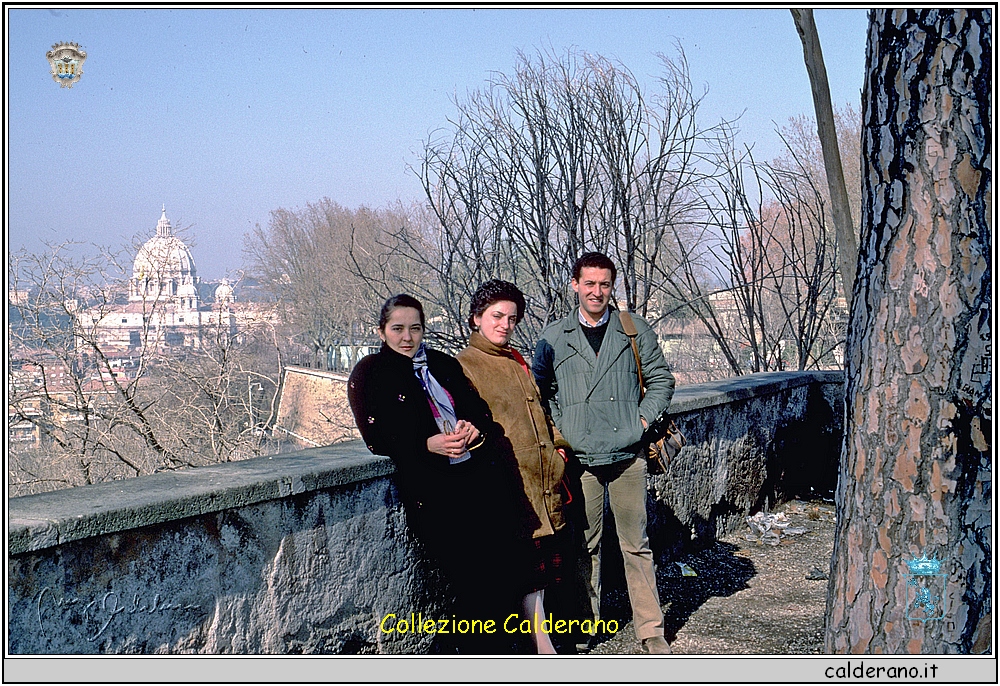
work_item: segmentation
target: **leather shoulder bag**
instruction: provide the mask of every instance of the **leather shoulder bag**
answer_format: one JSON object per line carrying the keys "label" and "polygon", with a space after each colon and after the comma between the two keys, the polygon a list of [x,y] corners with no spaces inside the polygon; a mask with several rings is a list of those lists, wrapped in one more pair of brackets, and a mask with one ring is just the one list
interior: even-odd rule
{"label": "leather shoulder bag", "polygon": [[[647,468],[650,474],[660,474],[665,472],[671,461],[687,443],[686,439],[673,420],[668,418],[666,414],[650,422],[647,435],[653,439],[647,448]],[[646,392],[640,357],[636,340],[638,333],[634,323],[629,313],[621,310],[619,316],[623,331],[628,336],[636,362],[641,398]]]}

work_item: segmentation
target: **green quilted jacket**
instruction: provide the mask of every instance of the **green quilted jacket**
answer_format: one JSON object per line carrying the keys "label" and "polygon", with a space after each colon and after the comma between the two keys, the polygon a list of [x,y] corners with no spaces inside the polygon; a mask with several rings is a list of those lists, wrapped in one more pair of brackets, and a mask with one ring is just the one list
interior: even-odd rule
{"label": "green quilted jacket", "polygon": [[638,332],[637,341],[647,391],[641,401],[636,365],[629,339],[622,330],[617,311],[612,311],[599,354],[595,355],[581,328],[575,308],[568,316],[551,324],[544,329],[537,345],[533,362],[533,372],[541,393],[543,404],[583,465],[598,466],[634,457],[644,448],[642,416],[650,425],[667,411],[674,391],[675,381],[666,364],[655,333],[645,321],[636,315],[632,316]]}

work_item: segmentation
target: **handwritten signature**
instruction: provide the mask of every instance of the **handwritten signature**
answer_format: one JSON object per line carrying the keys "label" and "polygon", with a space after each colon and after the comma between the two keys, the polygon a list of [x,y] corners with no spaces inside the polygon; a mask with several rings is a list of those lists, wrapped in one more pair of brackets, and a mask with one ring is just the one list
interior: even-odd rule
{"label": "handwritten signature", "polygon": [[131,605],[122,603],[119,594],[113,591],[106,592],[101,599],[87,601],[77,597],[57,597],[50,587],[45,587],[39,593],[36,604],[36,612],[40,630],[45,631],[43,620],[43,600],[47,599],[57,609],[79,612],[83,625],[97,626],[97,632],[85,637],[90,642],[94,641],[104,634],[115,618],[125,614],[133,615],[141,613],[148,614],[176,610],[191,610],[200,609],[199,605],[175,603],[164,600],[158,593],[154,595],[151,603],[147,604],[137,593],[133,595]]}

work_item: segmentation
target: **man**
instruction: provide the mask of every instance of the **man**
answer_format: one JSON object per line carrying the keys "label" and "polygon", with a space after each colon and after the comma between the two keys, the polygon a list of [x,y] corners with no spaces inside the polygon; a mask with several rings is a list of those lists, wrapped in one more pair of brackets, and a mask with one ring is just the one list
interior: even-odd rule
{"label": "man", "polygon": [[579,309],[544,328],[536,349],[532,368],[544,403],[564,438],[570,443],[583,468],[581,480],[586,516],[583,573],[595,619],[600,617],[601,569],[601,544],[605,491],[609,496],[623,557],[636,634],[649,654],[670,654],[663,632],[663,617],[658,598],[652,554],[646,533],[645,429],[667,411],[674,389],[674,379],[667,367],[655,333],[643,319],[633,315],[646,392],[641,396],[634,354],[616,311],[608,306],[618,270],[606,255],[592,252],[582,255],[574,265],[571,284],[579,300]]}

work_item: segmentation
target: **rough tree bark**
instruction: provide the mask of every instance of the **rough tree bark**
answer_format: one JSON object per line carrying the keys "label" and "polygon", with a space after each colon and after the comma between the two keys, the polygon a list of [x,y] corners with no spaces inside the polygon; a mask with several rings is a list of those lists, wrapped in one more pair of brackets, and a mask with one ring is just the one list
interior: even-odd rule
{"label": "rough tree bark", "polygon": [[[992,576],[991,523],[991,245],[992,231],[991,10],[898,10],[874,10],[870,23],[864,95],[862,240],[848,338],[845,437],[837,496],[838,520],[829,591],[826,650],[835,653],[978,653],[990,650]],[[906,561],[924,556],[941,561],[940,576],[915,575]]]}
{"label": "rough tree bark", "polygon": [[810,80],[819,138],[822,150],[831,203],[831,212],[838,239],[838,255],[844,293],[849,309],[851,304],[851,290],[855,279],[858,250],[841,159],[827,75],[812,9],[790,9],[803,46],[804,58]]}

